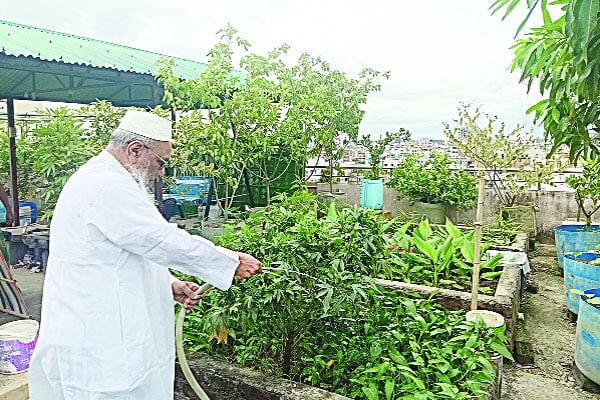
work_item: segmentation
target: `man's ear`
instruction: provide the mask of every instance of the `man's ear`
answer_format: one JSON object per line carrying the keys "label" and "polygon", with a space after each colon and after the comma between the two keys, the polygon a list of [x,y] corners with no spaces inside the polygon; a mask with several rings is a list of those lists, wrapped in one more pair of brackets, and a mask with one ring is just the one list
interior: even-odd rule
{"label": "man's ear", "polygon": [[127,155],[128,157],[132,157],[136,159],[140,157],[141,155],[142,150],[143,152],[145,146],[140,141],[134,140],[127,145]]}

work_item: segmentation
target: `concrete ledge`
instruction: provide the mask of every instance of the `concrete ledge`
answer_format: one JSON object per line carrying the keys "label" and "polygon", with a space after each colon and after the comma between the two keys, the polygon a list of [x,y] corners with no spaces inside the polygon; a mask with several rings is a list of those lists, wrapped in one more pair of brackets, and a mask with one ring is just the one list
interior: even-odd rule
{"label": "concrete ledge", "polygon": [[[197,355],[188,355],[188,363],[194,375],[211,400],[350,400],[349,398],[329,392],[304,384],[264,374],[254,370],[219,361],[209,356],[195,354]],[[176,369],[175,388],[177,400],[197,399],[184,377],[178,363]]]}
{"label": "concrete ledge", "polygon": [[[329,392],[307,385],[280,378],[273,377],[248,368],[243,368],[224,362],[219,361],[207,355],[195,354],[188,354],[189,365],[194,375],[211,400],[351,400],[347,397]],[[193,400],[197,398],[187,382],[178,364],[177,363],[175,377],[175,400]],[[486,400],[500,400],[502,376],[503,357],[494,357],[491,361],[495,369],[495,377],[493,386],[490,390]]]}

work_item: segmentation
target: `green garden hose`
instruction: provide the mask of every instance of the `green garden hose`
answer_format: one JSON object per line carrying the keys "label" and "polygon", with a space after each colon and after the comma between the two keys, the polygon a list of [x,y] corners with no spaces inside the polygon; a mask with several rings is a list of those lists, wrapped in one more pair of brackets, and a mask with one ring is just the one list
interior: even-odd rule
{"label": "green garden hose", "polygon": [[[176,352],[181,368],[186,379],[200,400],[210,400],[197,381],[192,372],[187,361],[183,346],[183,339],[182,335],[183,331],[183,323],[186,315],[185,308],[181,307],[176,323],[175,341],[176,345]],[[206,283],[197,290],[195,294],[200,295],[208,291],[214,287],[210,284]]]}

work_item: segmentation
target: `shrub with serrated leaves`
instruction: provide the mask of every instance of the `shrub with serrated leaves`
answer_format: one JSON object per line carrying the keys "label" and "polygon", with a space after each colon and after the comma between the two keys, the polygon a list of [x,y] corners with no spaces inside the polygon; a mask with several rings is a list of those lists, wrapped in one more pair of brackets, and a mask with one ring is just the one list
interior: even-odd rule
{"label": "shrub with serrated leaves", "polygon": [[377,268],[378,254],[384,254],[383,224],[372,211],[350,208],[336,211],[333,205],[325,217],[318,218],[314,196],[305,192],[281,196],[269,209],[253,215],[235,231],[226,232],[221,241],[226,247],[255,254],[270,269],[224,292],[213,290],[186,319],[184,337],[189,349],[206,351],[243,365],[310,384],[358,399],[463,399],[484,397],[483,385],[492,381],[493,369],[488,360],[491,351],[499,351],[509,356],[503,343],[503,335],[466,321],[461,313],[439,310],[427,300],[411,300],[376,286],[365,275],[370,269]]}

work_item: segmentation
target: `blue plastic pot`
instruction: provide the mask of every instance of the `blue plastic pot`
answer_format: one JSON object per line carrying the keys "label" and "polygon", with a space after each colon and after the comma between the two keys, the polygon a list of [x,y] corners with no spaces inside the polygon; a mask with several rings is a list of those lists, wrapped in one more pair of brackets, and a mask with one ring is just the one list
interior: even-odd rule
{"label": "blue plastic pot", "polygon": [[585,230],[585,225],[560,225],[555,227],[555,242],[558,262],[560,267],[563,268],[563,263],[564,253],[569,252],[585,252],[596,248],[600,243],[600,225],[592,225],[592,231],[589,232]]}
{"label": "blue plastic pot", "polygon": [[[577,324],[575,350],[575,362],[578,369],[589,379],[597,384],[600,384],[600,310],[586,301],[588,298],[585,296],[581,296]],[[584,293],[600,296],[600,288],[585,290]]]}
{"label": "blue plastic pot", "polygon": [[577,255],[577,257],[570,253],[565,254],[564,261],[564,269],[563,274],[564,278],[566,303],[569,310],[577,315],[579,311],[580,296],[570,292],[571,288],[583,291],[595,288],[600,287],[600,266],[590,264],[583,261],[592,261],[598,259],[598,255],[593,253],[584,252]]}

